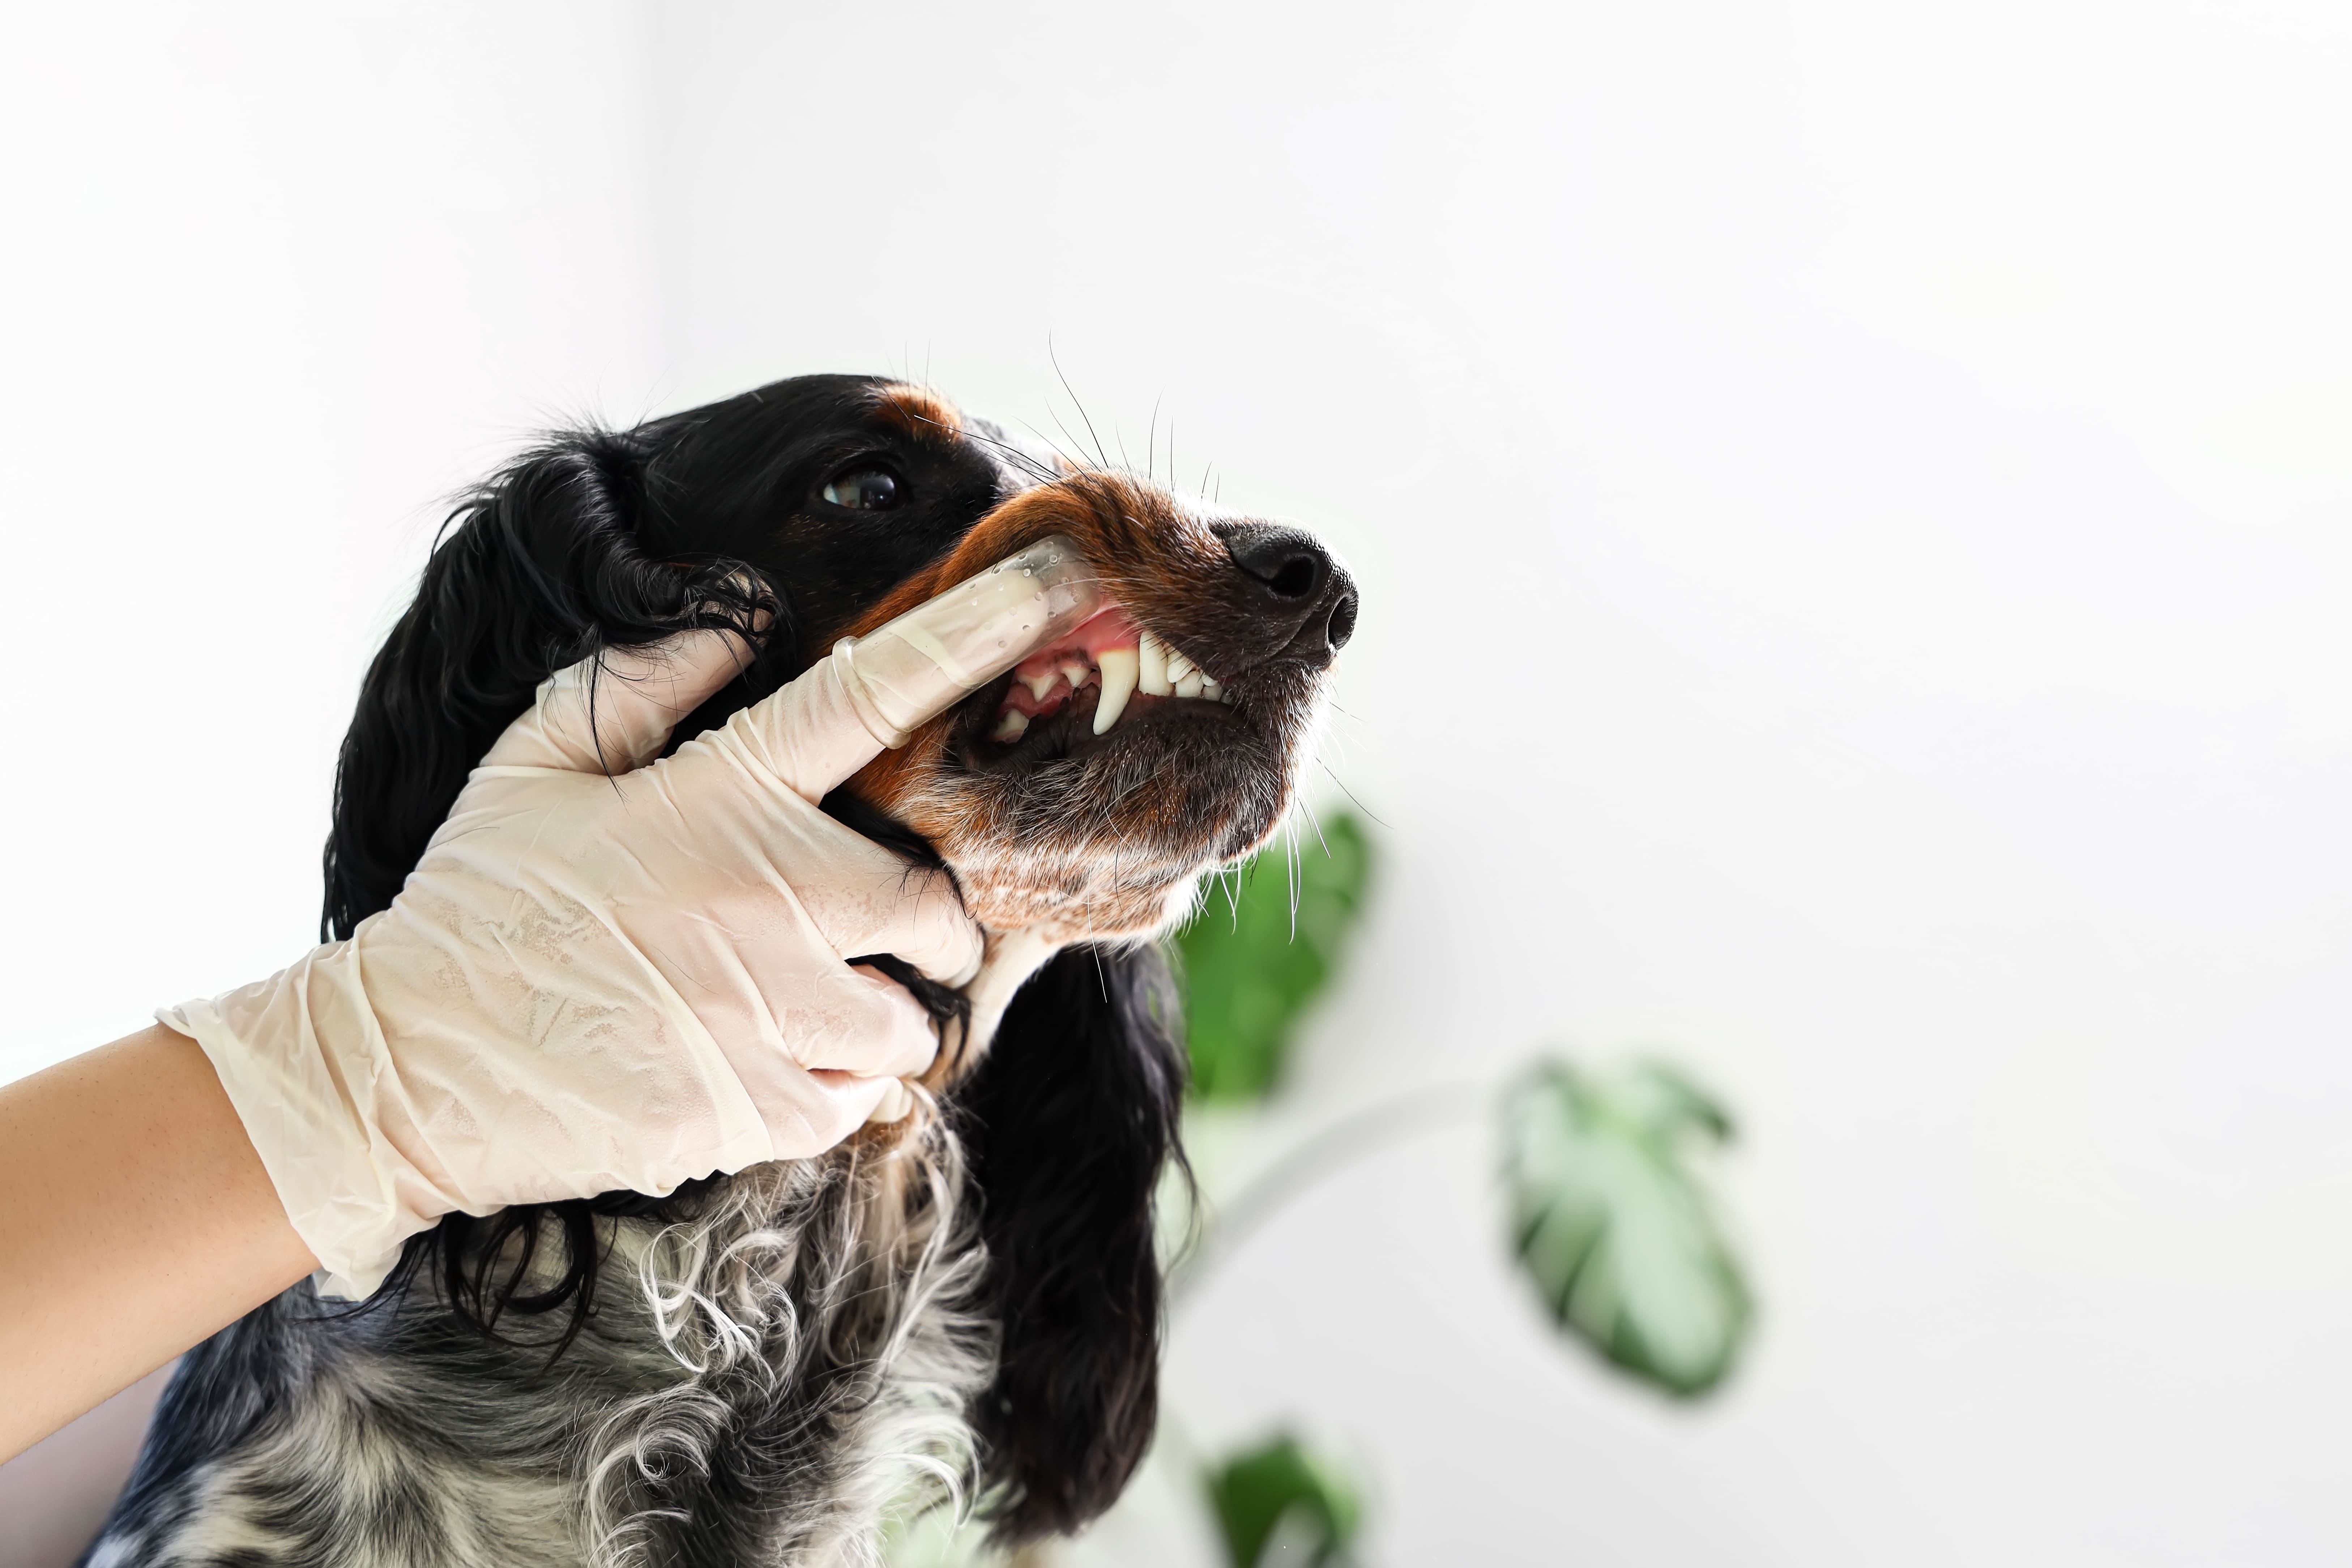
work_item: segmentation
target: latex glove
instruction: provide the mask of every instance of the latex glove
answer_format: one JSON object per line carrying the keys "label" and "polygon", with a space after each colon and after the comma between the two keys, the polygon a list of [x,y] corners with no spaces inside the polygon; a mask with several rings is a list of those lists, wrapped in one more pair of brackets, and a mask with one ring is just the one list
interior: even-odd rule
{"label": "latex glove", "polygon": [[743,649],[729,633],[688,633],[644,656],[611,656],[558,673],[484,758],[392,906],[271,979],[157,1015],[205,1049],[303,1239],[320,1261],[323,1292],[359,1298],[382,1282],[407,1237],[449,1214],[629,1189],[659,1195],[692,1178],[827,1150],[872,1117],[895,1118],[910,1103],[898,1077],[922,1072],[938,1048],[931,1023],[905,989],[845,959],[888,952],[949,985],[977,973],[983,943],[947,878],[912,866],[824,816],[816,803],[882,749],[1091,612],[1097,592],[1064,545],[1055,582],[974,580],[855,646],[846,644],[782,690],[657,762],[674,724],[736,674]]}

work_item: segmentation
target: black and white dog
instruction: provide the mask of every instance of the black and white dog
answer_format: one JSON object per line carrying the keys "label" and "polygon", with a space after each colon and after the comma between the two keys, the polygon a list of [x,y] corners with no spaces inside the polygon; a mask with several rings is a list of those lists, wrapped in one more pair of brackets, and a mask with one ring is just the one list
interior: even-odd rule
{"label": "black and white dog", "polygon": [[1352,630],[1358,597],[1347,574],[1309,534],[1232,515],[1133,477],[1032,453],[922,389],[862,376],[796,378],[628,430],[560,437],[498,474],[454,516],[410,607],[371,668],[342,754],[327,866],[326,933],[339,938],[391,900],[478,758],[550,672],[606,647],[641,646],[688,626],[772,624],[753,667],[677,731],[681,741],[777,687],[822,653],[1047,534],[1074,539],[1109,586],[1146,656],[1146,679],[1121,705],[1083,648],[1045,650],[879,759],[824,804],[860,832],[952,873],[974,918],[1048,957],[982,1039],[961,998],[894,968],[934,1010],[948,1041],[917,1115],[819,1156],[705,1181],[660,1201],[626,1194],[449,1219],[411,1243],[394,1279],[360,1308],[295,1289],[190,1352],[163,1398],[131,1481],[85,1562],[93,1565],[847,1564],[872,1562],[888,1520],[939,1503],[978,1510],[1007,1542],[1076,1530],[1116,1500],[1154,1427],[1160,1300],[1152,1201],[1175,1142],[1184,1071],[1179,1005],[1156,935],[1186,910],[1202,872],[1262,843],[1287,810],[1336,651]]}

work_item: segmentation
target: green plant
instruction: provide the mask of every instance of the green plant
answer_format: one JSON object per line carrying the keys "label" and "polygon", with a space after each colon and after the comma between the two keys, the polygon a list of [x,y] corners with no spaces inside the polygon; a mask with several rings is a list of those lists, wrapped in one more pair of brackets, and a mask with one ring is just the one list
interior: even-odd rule
{"label": "green plant", "polygon": [[1264,852],[1211,886],[1202,909],[1175,939],[1186,981],[1188,1029],[1195,1096],[1205,1101],[1246,1102],[1262,1099],[1278,1086],[1296,1025],[1331,980],[1363,909],[1372,868],[1370,840],[1356,816],[1340,813],[1299,844],[1296,859],[1274,851]]}
{"label": "green plant", "polygon": [[1719,1142],[1731,1133],[1727,1117],[1708,1097],[1671,1068],[1653,1062],[1597,1080],[1563,1061],[1540,1062],[1516,1085],[1506,1100],[1507,1163],[1517,1255],[1556,1319],[1614,1364],[1677,1396],[1694,1396],[1713,1388],[1729,1369],[1750,1319],[1750,1297],[1686,1155],[1692,1142]]}
{"label": "green plant", "polygon": [[1258,1568],[1274,1541],[1305,1554],[1283,1557],[1286,1564],[1297,1563],[1307,1568],[1338,1568],[1346,1563],[1363,1513],[1357,1489],[1335,1466],[1307,1450],[1293,1436],[1284,1434],[1234,1458],[1207,1476],[1206,1487],[1234,1568]]}
{"label": "green plant", "polygon": [[[1718,1385],[1733,1364],[1751,1321],[1751,1299],[1691,1158],[1698,1147],[1728,1139],[1730,1120],[1710,1097],[1675,1069],[1651,1061],[1603,1077],[1547,1057],[1507,1083],[1499,1097],[1515,1255],[1560,1329],[1622,1371],[1674,1397],[1698,1397]],[[1237,869],[1180,935],[1197,1098],[1229,1109],[1265,1102],[1277,1089],[1297,1027],[1335,973],[1363,910],[1373,859],[1369,836],[1355,816],[1339,814],[1294,857],[1267,853]],[[1317,1543],[1313,1562],[1339,1562],[1361,1513],[1352,1489],[1331,1489],[1333,1471],[1286,1435],[1213,1468],[1205,1483],[1234,1568],[1256,1568],[1279,1520]],[[1490,1090],[1469,1095],[1417,1089],[1329,1123],[1273,1161],[1252,1184],[1215,1204],[1179,1288],[1244,1234],[1350,1160],[1461,1113],[1495,1105]]]}

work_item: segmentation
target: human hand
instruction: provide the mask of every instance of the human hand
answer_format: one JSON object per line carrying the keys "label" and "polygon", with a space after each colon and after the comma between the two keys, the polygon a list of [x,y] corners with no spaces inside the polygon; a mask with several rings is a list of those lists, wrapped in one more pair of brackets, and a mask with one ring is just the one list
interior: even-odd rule
{"label": "human hand", "polygon": [[887,952],[951,986],[979,971],[983,942],[944,875],[910,865],[825,816],[816,803],[881,750],[1091,610],[1092,583],[1066,570],[1055,582],[1010,588],[983,575],[817,665],[782,690],[656,762],[677,722],[734,676],[746,651],[732,633],[698,632],[560,671],[485,757],[391,907],[268,981],[158,1015],[203,1045],[332,1294],[366,1295],[392,1267],[404,1239],[446,1215],[628,1189],[660,1194],[696,1176],[823,1152],[868,1121],[905,1113],[903,1077],[923,1071],[938,1047],[929,1019],[905,989],[846,958]]}

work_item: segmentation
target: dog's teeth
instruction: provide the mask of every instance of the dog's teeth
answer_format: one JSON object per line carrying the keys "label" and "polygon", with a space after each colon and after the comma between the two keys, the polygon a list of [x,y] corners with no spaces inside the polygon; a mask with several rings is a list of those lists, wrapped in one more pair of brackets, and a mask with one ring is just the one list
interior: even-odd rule
{"label": "dog's teeth", "polygon": [[1098,655],[1101,688],[1094,717],[1093,731],[1097,736],[1108,732],[1119,719],[1137,686],[1139,662],[1137,649],[1118,647],[1102,649]]}
{"label": "dog's teeth", "polygon": [[1042,705],[1046,695],[1062,679],[1062,672],[1056,668],[1050,668],[1041,673],[1019,677],[1021,682],[1027,687],[1034,702]]}
{"label": "dog's teeth", "polygon": [[1169,647],[1151,632],[1142,631],[1139,637],[1138,653],[1139,661],[1139,689],[1147,694],[1164,697],[1171,694],[1172,685],[1168,673]]}
{"label": "dog's teeth", "polygon": [[1016,710],[1007,710],[1000,717],[989,738],[993,742],[1006,743],[1017,741],[1024,734],[1030,721],[1028,716]]}
{"label": "dog's teeth", "polygon": [[1207,700],[1222,701],[1223,698],[1223,691],[1221,684],[1213,679],[1204,678],[1202,684],[1201,696]]}
{"label": "dog's teeth", "polygon": [[1167,651],[1166,676],[1171,686],[1198,668],[1190,658],[1171,646]]}
{"label": "dog's teeth", "polygon": [[1060,667],[1060,672],[1067,680],[1074,695],[1093,671],[1093,667],[1080,658],[1072,658],[1064,661]]}
{"label": "dog's teeth", "polygon": [[1195,669],[1188,672],[1174,683],[1174,695],[1181,698],[1196,699],[1202,695],[1204,678]]}

